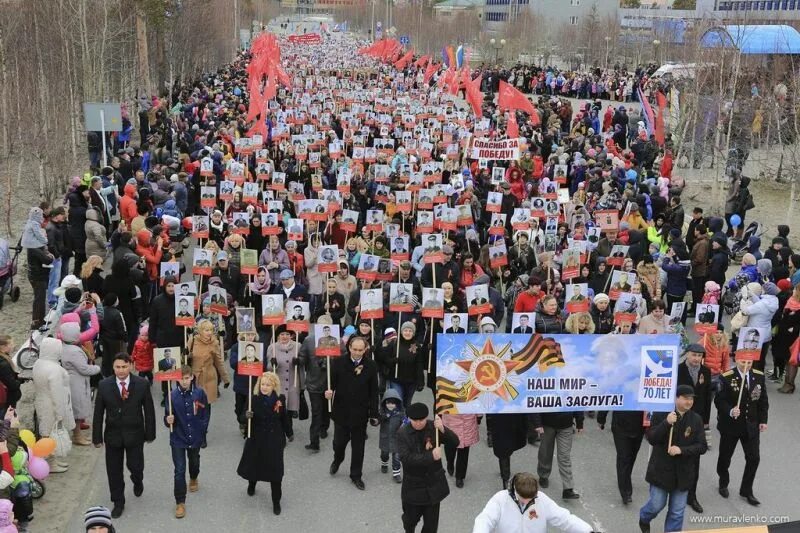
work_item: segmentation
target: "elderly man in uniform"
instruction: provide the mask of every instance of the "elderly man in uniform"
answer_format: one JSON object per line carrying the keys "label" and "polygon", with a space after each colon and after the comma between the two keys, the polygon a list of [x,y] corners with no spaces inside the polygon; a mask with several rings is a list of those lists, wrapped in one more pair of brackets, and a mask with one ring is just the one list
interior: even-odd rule
{"label": "elderly man in uniform", "polygon": [[717,465],[717,473],[719,477],[719,494],[725,498],[729,496],[728,486],[730,461],[737,445],[741,441],[745,456],[745,466],[739,493],[750,505],[757,506],[761,503],[753,494],[753,483],[760,459],[760,433],[766,431],[767,427],[769,405],[763,372],[752,368],[752,362],[742,358],[736,360],[736,368],[724,372],[721,376],[722,390],[714,397],[718,415],[717,427],[720,433],[719,455]]}

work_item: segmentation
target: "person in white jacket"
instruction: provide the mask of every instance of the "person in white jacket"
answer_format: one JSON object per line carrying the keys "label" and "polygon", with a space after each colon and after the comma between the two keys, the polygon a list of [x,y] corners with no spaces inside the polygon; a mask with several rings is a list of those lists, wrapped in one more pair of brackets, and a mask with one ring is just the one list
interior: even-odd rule
{"label": "person in white jacket", "polygon": [[473,533],[547,533],[549,525],[567,533],[592,533],[593,529],[589,524],[558,505],[544,493],[539,492],[537,478],[531,473],[523,472],[513,476],[507,489],[496,493],[488,502],[481,513],[475,519]]}
{"label": "person in white jacket", "polygon": [[[50,436],[60,422],[69,433],[76,427],[71,402],[71,394],[69,374],[60,364],[63,348],[62,341],[49,337],[42,340],[39,349],[39,357],[34,364],[32,371],[32,378],[35,390],[35,407],[39,430],[42,437]],[[48,458],[51,465],[50,472],[55,473],[65,472],[69,466],[65,457],[54,455]]]}
{"label": "person in white jacket", "polygon": [[741,305],[741,313],[747,317],[747,327],[761,328],[764,333],[760,359],[752,364],[754,369],[763,371],[772,336],[772,319],[779,307],[779,301],[777,297],[779,290],[775,284],[771,282],[767,282],[760,288],[757,283],[751,283],[747,285],[748,290],[750,297],[750,301],[749,305]]}

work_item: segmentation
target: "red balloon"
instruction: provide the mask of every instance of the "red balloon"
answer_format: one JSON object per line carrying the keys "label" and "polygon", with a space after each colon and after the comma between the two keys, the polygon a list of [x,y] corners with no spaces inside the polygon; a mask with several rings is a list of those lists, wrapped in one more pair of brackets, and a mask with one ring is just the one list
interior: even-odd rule
{"label": "red balloon", "polygon": [[190,217],[185,217],[182,221],[182,225],[185,229],[190,230],[192,229],[193,225],[192,218]]}

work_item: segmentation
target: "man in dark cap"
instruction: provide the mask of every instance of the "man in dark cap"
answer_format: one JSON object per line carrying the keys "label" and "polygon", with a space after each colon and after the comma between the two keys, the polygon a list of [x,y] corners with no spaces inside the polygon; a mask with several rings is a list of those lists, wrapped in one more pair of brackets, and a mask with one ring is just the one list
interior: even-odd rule
{"label": "man in dark cap", "polygon": [[[406,413],[410,422],[399,429],[397,435],[397,447],[404,473],[401,494],[403,512],[402,519],[405,533],[413,533],[419,520],[423,519],[422,533],[432,533],[438,531],[439,507],[441,501],[449,495],[449,488],[441,461],[442,451],[438,444],[445,444],[454,448],[458,446],[459,440],[456,434],[444,426],[439,415],[433,421],[427,420],[429,410],[425,404],[417,402],[408,407]],[[440,439],[436,439],[436,431]]]}
{"label": "man in dark cap", "polygon": [[[689,385],[694,389],[695,397],[692,410],[702,417],[707,443],[710,436],[709,425],[712,395],[711,382],[711,370],[702,363],[705,355],[705,349],[701,344],[693,343],[688,346],[685,353],[685,360],[678,367],[678,385]],[[703,513],[703,508],[696,497],[696,489],[698,480],[700,455],[695,458],[696,467],[695,467],[693,484],[689,491],[688,504],[694,510],[699,513]]]}
{"label": "man in dark cap", "polygon": [[650,533],[650,523],[669,502],[669,509],[666,517],[664,530],[671,532],[683,530],[683,519],[688,493],[696,476],[696,464],[694,458],[706,452],[707,446],[701,417],[692,410],[695,397],[694,389],[688,385],[679,385],[676,393],[675,410],[670,413],[655,413],[645,437],[653,445],[645,479],[650,485],[650,498],[640,510],[639,517],[639,526],[643,533]]}

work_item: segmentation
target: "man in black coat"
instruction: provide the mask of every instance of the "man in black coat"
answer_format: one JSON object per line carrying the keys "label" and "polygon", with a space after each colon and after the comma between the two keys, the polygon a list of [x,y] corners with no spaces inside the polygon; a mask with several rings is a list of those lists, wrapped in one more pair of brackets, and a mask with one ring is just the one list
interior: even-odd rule
{"label": "man in black coat", "polygon": [[[613,411],[612,416],[611,432],[613,436],[616,453],[616,469],[618,486],[623,503],[626,505],[632,502],[632,486],[631,475],[646,429],[646,413],[641,411]],[[605,427],[608,411],[602,411],[598,413],[597,420],[601,430]]]}
{"label": "man in black coat", "polygon": [[525,447],[528,442],[528,426],[529,415],[518,413],[487,414],[487,439],[492,441],[493,453],[498,459],[503,488],[506,489],[511,476],[510,459],[514,452]]}
{"label": "man in black coat", "polygon": [[[711,380],[711,373],[709,368],[702,364],[705,351],[702,345],[694,343],[688,346],[685,355],[685,361],[678,366],[678,385],[687,385],[692,386],[695,392],[695,398],[692,410],[701,416],[705,431],[708,432],[712,397]],[[699,470],[699,455],[696,459],[695,479],[689,492],[688,501],[689,506],[698,513],[703,513],[703,508],[696,497],[696,492]]]}
{"label": "man in black coat", "polygon": [[[127,354],[121,353],[114,356],[113,367],[114,375],[104,379],[100,382],[97,389],[93,422],[93,442],[96,448],[106,446],[105,460],[111,498],[114,505],[111,517],[118,518],[123,513],[125,503],[123,462],[127,455],[127,462],[134,488],[134,495],[138,497],[143,493],[144,442],[153,442],[156,436],[154,407],[150,391],[150,385],[147,380],[131,374],[131,359]],[[105,418],[105,431],[102,430]]]}
{"label": "man in black coat", "polygon": [[650,523],[669,502],[669,511],[666,517],[664,531],[683,531],[683,517],[689,490],[696,475],[695,457],[708,451],[701,417],[691,409],[694,401],[694,391],[690,385],[679,385],[676,393],[675,410],[669,413],[656,413],[646,434],[647,440],[653,445],[645,479],[650,485],[650,498],[640,510],[639,517],[639,525],[641,530],[646,533],[650,531]]}
{"label": "man in black coat", "polygon": [[[444,426],[440,417],[436,416],[434,421],[427,420],[428,408],[424,403],[412,403],[406,411],[410,423],[399,428],[396,436],[398,453],[403,466],[403,479],[401,494],[403,512],[402,519],[405,533],[413,533],[419,520],[423,519],[422,533],[435,533],[438,529],[439,509],[441,501],[449,495],[449,488],[441,461],[442,456],[441,443],[455,448],[459,445],[459,438],[454,432]],[[437,431],[439,435],[438,443],[436,437]]]}
{"label": "man in black coat", "polygon": [[363,337],[353,337],[347,347],[349,357],[339,357],[332,363],[330,389],[325,392],[325,399],[333,399],[333,406],[331,416],[334,422],[334,459],[330,467],[330,474],[335,475],[343,461],[347,443],[351,442],[351,454],[350,477],[354,485],[360,490],[364,490],[365,486],[362,479],[362,468],[363,464],[367,422],[378,425],[378,383],[375,362],[364,357],[368,349],[368,342]]}
{"label": "man in black coat", "polygon": [[153,299],[150,305],[149,335],[150,341],[154,343],[160,348],[178,346],[184,346],[184,336],[183,327],[175,325],[175,287],[176,279],[172,277],[165,278],[164,291]]}
{"label": "man in black coat", "polygon": [[[739,492],[750,504],[756,506],[760,504],[753,494],[753,483],[760,459],[760,433],[766,431],[767,427],[769,405],[763,372],[753,369],[751,361],[737,360],[735,369],[728,370],[721,375],[722,388],[715,398],[718,415],[717,429],[720,433],[719,455],[717,465],[717,473],[719,477],[719,492],[723,497],[728,498],[729,469],[731,458],[739,441],[741,441],[745,456],[745,468]],[[740,396],[740,387],[744,387]]]}

